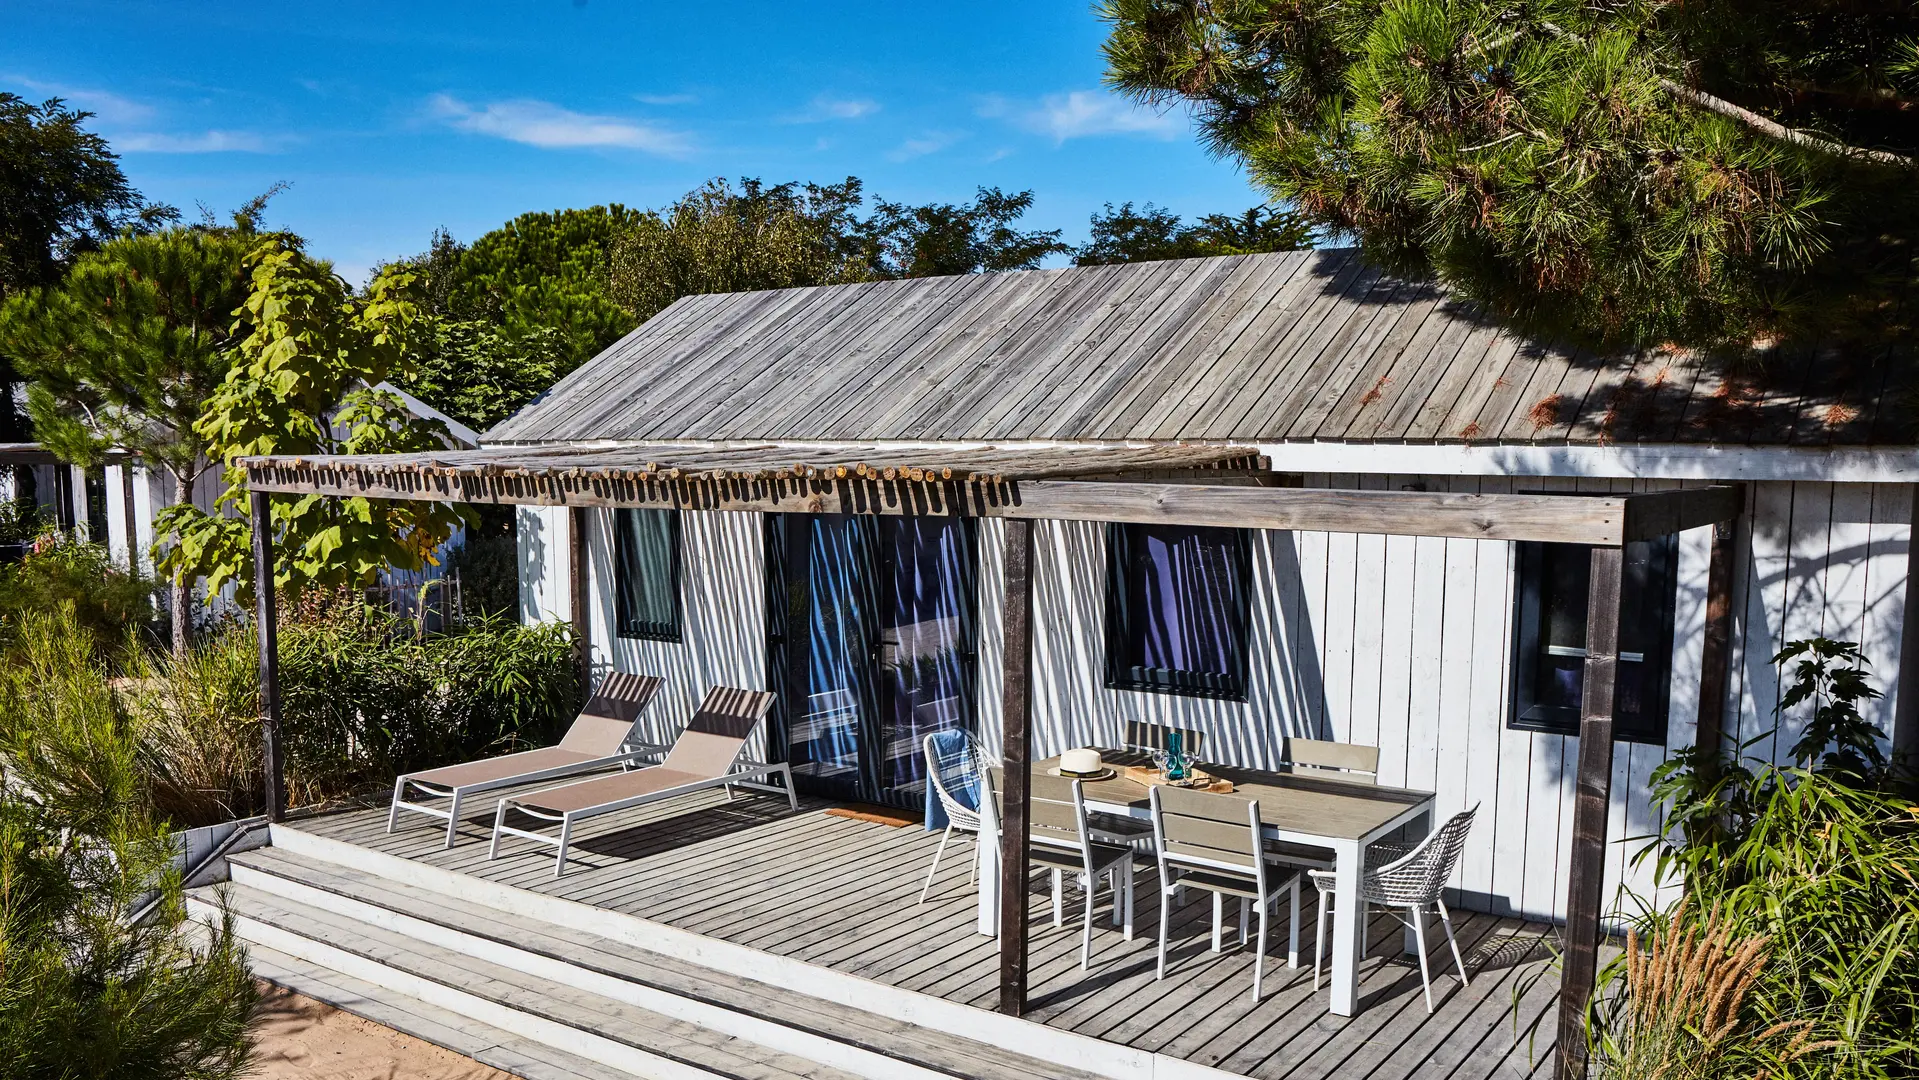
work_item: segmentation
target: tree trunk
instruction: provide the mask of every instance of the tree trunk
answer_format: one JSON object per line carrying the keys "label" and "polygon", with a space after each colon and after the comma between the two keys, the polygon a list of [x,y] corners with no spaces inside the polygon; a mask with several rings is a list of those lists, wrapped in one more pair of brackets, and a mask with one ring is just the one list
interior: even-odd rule
{"label": "tree trunk", "polygon": [[[188,612],[191,596],[189,583],[181,572],[176,571],[170,583],[171,644],[174,657],[183,660],[187,657],[190,647],[190,626]],[[175,504],[186,504],[191,501],[192,487],[192,477],[175,473]]]}

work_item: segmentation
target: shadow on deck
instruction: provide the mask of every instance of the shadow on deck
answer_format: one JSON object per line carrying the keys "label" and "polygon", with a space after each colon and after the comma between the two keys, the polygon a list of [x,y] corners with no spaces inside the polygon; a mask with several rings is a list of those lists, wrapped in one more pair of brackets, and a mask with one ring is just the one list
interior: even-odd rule
{"label": "shadow on deck", "polygon": [[[331,812],[290,823],[297,829],[449,870],[593,905],[984,1009],[997,1002],[998,955],[995,940],[975,933],[970,841],[950,844],[926,904],[915,903],[939,838],[917,826],[897,827],[823,814],[833,804],[803,797],[797,814],[778,796],[746,795],[731,801],[717,791],[595,819],[577,830],[567,875],[554,879],[552,849],[507,837],[497,862],[486,859],[492,800],[463,824],[459,846],[444,850],[442,829],[416,815],[404,815],[397,833],[385,833],[385,806]],[[1315,915],[1312,889],[1302,895],[1301,968],[1287,969],[1285,905],[1273,918],[1263,1000],[1251,1000],[1251,947],[1228,951],[1210,953],[1210,906],[1201,893],[1173,915],[1168,978],[1155,981],[1156,878],[1148,859],[1136,864],[1136,938],[1125,941],[1101,895],[1090,971],[1079,969],[1079,928],[1070,902],[1066,927],[1053,929],[1045,876],[1031,878],[1030,1020],[1266,1080],[1525,1077],[1549,1072],[1557,979],[1549,969],[1551,927],[1512,919],[1455,911],[1455,924],[1473,983],[1462,987],[1441,933],[1430,934],[1436,1012],[1426,1014],[1417,960],[1399,955],[1400,927],[1389,915],[1373,917],[1361,984],[1361,1013],[1349,1019],[1327,1013],[1325,986],[1313,993],[1310,966]]]}

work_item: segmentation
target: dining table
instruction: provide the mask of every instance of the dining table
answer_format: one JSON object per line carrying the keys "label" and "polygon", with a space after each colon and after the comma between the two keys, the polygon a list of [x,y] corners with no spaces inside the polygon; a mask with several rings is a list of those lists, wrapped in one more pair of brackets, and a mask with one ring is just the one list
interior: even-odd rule
{"label": "dining table", "polygon": [[[1411,826],[1421,835],[1432,828],[1435,793],[1385,785],[1313,768],[1256,769],[1209,763],[1195,763],[1204,773],[1233,785],[1231,796],[1258,802],[1263,832],[1268,839],[1330,851],[1336,879],[1332,917],[1331,1013],[1342,1016],[1354,1016],[1358,1008],[1358,968],[1362,946],[1360,879],[1368,847]],[[1150,767],[1151,759],[1143,752],[1100,748],[1102,764],[1115,769],[1111,778],[1083,781],[1082,788],[1088,812],[1150,821],[1150,787],[1118,771],[1125,766]],[[983,814],[981,842],[977,846],[979,892],[977,928],[982,935],[996,935],[998,922],[999,850],[995,814]],[[1032,770],[1057,774],[1058,756],[1032,763]],[[1415,948],[1408,930],[1404,947]]]}

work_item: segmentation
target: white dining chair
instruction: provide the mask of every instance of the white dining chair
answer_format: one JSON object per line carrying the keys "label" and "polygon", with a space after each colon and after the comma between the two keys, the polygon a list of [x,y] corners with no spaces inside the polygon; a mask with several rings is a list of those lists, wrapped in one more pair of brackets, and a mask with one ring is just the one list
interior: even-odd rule
{"label": "white dining chair", "polygon": [[[927,780],[948,821],[918,901],[924,903],[947,845],[955,831],[974,834],[976,842],[981,829],[981,816],[977,805],[981,770],[987,765],[984,752],[977,740],[963,732],[931,732],[922,739],[927,772]],[[977,873],[978,863],[976,857],[969,872],[969,885]],[[961,796],[961,791],[972,790],[972,805]]]}
{"label": "white dining chair", "polygon": [[[1103,881],[1111,889],[1114,925],[1121,927],[1126,941],[1134,935],[1134,892],[1131,848],[1094,840],[1089,829],[1082,782],[1034,772],[1029,791],[1029,865],[1050,871],[1054,928],[1064,927],[1064,883],[1069,875],[1084,894],[1081,960],[1082,970],[1090,969],[1094,900]],[[997,808],[1004,777],[998,766],[987,769],[991,794]]]}
{"label": "white dining chair", "polygon": [[1298,967],[1299,873],[1278,871],[1264,855],[1259,804],[1255,800],[1168,786],[1150,788],[1150,806],[1160,878],[1160,925],[1156,980],[1165,978],[1169,915],[1184,887],[1212,892],[1212,950],[1222,951],[1223,899],[1229,895],[1239,900],[1240,945],[1246,943],[1249,906],[1258,906],[1258,926],[1252,994],[1256,1002],[1261,994],[1270,908],[1281,892],[1290,892],[1289,967]]}
{"label": "white dining chair", "polygon": [[[1427,1012],[1434,1011],[1424,926],[1426,907],[1436,907],[1464,986],[1470,983],[1441,892],[1458,863],[1478,805],[1452,816],[1409,851],[1376,844],[1374,849],[1392,859],[1378,866],[1368,865],[1361,879],[1359,893],[1361,900],[1360,922],[1363,929],[1367,907],[1383,908],[1415,932]],[[1338,871],[1311,870],[1310,875],[1317,888],[1319,900],[1315,942],[1313,988],[1318,989],[1327,918],[1331,910]]]}

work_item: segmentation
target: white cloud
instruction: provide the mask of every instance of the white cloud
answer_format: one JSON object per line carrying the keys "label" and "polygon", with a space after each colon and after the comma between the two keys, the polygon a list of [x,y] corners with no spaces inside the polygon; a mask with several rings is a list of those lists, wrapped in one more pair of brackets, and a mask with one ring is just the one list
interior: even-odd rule
{"label": "white cloud", "polygon": [[1157,112],[1102,91],[1072,91],[1045,95],[1036,101],[1018,101],[997,95],[987,96],[977,110],[982,117],[1001,119],[1022,130],[1052,138],[1056,144],[1072,138],[1105,135],[1144,135],[1161,138],[1174,138],[1185,128],[1180,116],[1172,112]]}
{"label": "white cloud", "polygon": [[271,152],[272,146],[266,138],[256,133],[241,131],[209,130],[203,132],[182,134],[166,133],[135,133],[116,136],[112,141],[114,150],[127,153],[159,153],[182,154],[230,152],[259,153]]}
{"label": "white cloud", "polygon": [[967,132],[937,131],[928,131],[914,138],[908,139],[886,155],[889,160],[901,162],[939,152],[953,145],[967,136]]}
{"label": "white cloud", "polygon": [[456,129],[548,149],[597,148],[607,147],[632,149],[668,156],[677,156],[690,150],[689,140],[683,134],[649,124],[616,117],[578,113],[545,101],[520,99],[475,106],[447,94],[437,94],[428,100],[430,115]]}
{"label": "white cloud", "polygon": [[103,123],[131,123],[150,119],[156,112],[153,106],[104,90],[78,88],[39,80],[21,75],[9,73],[0,76],[0,82],[14,85],[48,97],[58,97],[66,101],[70,107],[94,113]]}
{"label": "white cloud", "polygon": [[823,94],[815,96],[803,111],[786,118],[789,123],[810,123],[837,120],[855,120],[880,112],[881,104],[870,99],[860,98],[838,98]]}
{"label": "white cloud", "polygon": [[676,93],[672,94],[633,94],[634,99],[640,103],[655,106],[675,106],[696,104],[699,100],[697,96],[689,93]]}

